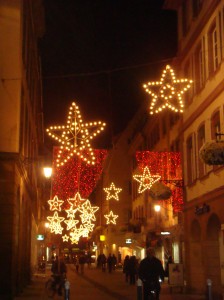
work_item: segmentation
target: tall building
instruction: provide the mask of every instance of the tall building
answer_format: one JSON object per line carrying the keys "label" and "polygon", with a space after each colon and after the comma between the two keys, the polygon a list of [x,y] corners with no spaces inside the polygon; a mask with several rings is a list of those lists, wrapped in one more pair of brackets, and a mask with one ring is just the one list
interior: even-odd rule
{"label": "tall building", "polygon": [[[182,118],[182,122],[179,132],[181,142],[181,151],[183,155],[183,168],[185,192],[184,227],[185,277],[188,290],[198,293],[205,294],[207,289],[208,282],[212,282],[212,293],[214,299],[222,299],[223,295],[224,276],[223,261],[224,256],[223,229],[224,216],[223,199],[224,194],[223,177],[223,161],[219,165],[214,161],[217,154],[217,148],[220,144],[215,139],[223,140],[224,126],[224,109],[223,105],[224,89],[223,73],[224,69],[224,1],[218,0],[193,0],[189,1],[167,0],[163,7],[167,9],[176,9],[178,16],[178,45],[177,66],[180,75],[193,79],[193,88],[189,90],[185,99],[185,106]],[[201,159],[201,147],[209,142],[213,149],[210,153],[210,160]],[[206,146],[204,151],[208,157],[208,147]]]}
{"label": "tall building", "polygon": [[0,277],[0,299],[11,299],[22,292],[23,288],[30,282],[31,275],[37,263],[38,249],[36,238],[39,222],[41,218],[41,193],[42,189],[40,173],[41,162],[40,158],[43,148],[43,121],[41,71],[38,50],[38,39],[43,33],[44,27],[42,6],[41,1],[3,0],[0,4],[0,98],[1,105],[0,114],[0,171],[1,175],[0,184],[0,209],[1,213],[0,224],[1,241],[0,260],[2,271]]}

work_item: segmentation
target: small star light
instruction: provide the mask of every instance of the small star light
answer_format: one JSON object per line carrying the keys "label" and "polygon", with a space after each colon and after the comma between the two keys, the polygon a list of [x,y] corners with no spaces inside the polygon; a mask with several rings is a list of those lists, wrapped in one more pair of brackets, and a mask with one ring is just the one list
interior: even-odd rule
{"label": "small star light", "polygon": [[90,141],[103,130],[106,124],[99,121],[97,122],[83,123],[79,109],[79,107],[73,102],[70,108],[69,113],[67,119],[67,124],[59,126],[51,126],[46,130],[49,136],[50,136],[54,139],[61,144],[60,149],[58,153],[56,162],[58,167],[64,165],[69,159],[75,155],[79,156],[80,158],[88,164],[95,165],[95,157],[93,149],[91,148]]}
{"label": "small star light", "polygon": [[118,201],[119,200],[118,193],[119,193],[123,190],[120,188],[116,188],[113,182],[112,182],[109,188],[104,188],[104,190],[107,194],[106,200],[109,200],[113,198]]}
{"label": "small star light", "polygon": [[58,217],[58,212],[56,211],[55,210],[53,217],[48,216],[47,218],[50,223],[49,226],[50,230],[51,228],[51,233],[55,232],[55,234],[62,234],[63,227],[62,227],[60,223],[65,219],[63,217]]}
{"label": "small star light", "polygon": [[106,224],[112,224],[110,223],[116,224],[116,220],[118,217],[118,215],[114,215],[112,211],[109,211],[111,212],[107,215],[104,215],[104,216],[107,220]]}
{"label": "small star light", "polygon": [[69,240],[69,236],[65,234],[66,235],[62,236],[63,242],[67,242]]}
{"label": "small star light", "polygon": [[[143,85],[146,92],[150,94],[153,98],[150,107],[150,114],[161,112],[161,111],[166,108],[173,110],[171,111],[183,113],[183,109],[184,105],[183,103],[182,96],[191,86],[193,81],[188,79],[176,79],[175,74],[172,68],[168,64],[163,72],[160,81],[149,82]],[[157,89],[157,92],[154,92],[153,89]]]}
{"label": "small star light", "polygon": [[134,175],[133,177],[136,181],[140,182],[139,189],[138,187],[138,192],[141,193],[145,191],[146,189],[150,189],[154,183],[160,180],[161,176],[159,175],[151,175],[151,174],[147,166],[144,168],[143,175]]}
{"label": "small star light", "polygon": [[61,206],[64,202],[63,200],[59,200],[57,196],[54,196],[53,200],[48,200],[48,202],[50,206],[50,210],[52,211],[57,210],[57,211],[61,211]]}

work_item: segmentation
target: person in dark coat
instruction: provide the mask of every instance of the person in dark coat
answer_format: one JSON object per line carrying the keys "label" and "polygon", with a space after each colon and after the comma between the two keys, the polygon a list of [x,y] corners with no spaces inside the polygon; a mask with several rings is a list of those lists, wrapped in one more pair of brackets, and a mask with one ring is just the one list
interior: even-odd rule
{"label": "person in dark coat", "polygon": [[126,255],[123,263],[123,272],[125,275],[125,281],[128,282],[129,278],[128,266],[130,257],[128,256],[130,255]]}
{"label": "person in dark coat", "polygon": [[134,285],[136,281],[136,278],[138,266],[138,262],[136,258],[136,256],[131,256],[129,260],[128,265],[129,281],[130,285]]}
{"label": "person in dark coat", "polygon": [[156,293],[156,300],[159,300],[160,290],[161,290],[160,281],[158,280],[164,280],[164,276],[165,276],[163,267],[161,261],[155,257],[155,252],[153,248],[148,248],[146,252],[147,253],[147,257],[143,259],[140,263],[139,268],[139,272],[138,274],[143,283],[143,300],[148,300],[149,294],[152,283],[155,287]]}
{"label": "person in dark coat", "polygon": [[169,256],[166,264],[165,273],[165,277],[168,277],[168,283],[169,281],[169,265],[173,263],[173,259],[172,256]]}
{"label": "person in dark coat", "polygon": [[112,253],[110,253],[107,259],[107,263],[108,271],[110,274],[112,272],[113,262],[113,258],[111,254]]}
{"label": "person in dark coat", "polygon": [[64,276],[65,276],[67,272],[67,268],[65,263],[64,262],[63,257],[60,257],[59,260],[57,255],[55,261],[53,261],[51,269],[52,274],[53,273],[55,280],[55,288],[58,284],[58,295],[62,295],[62,289],[64,282]]}

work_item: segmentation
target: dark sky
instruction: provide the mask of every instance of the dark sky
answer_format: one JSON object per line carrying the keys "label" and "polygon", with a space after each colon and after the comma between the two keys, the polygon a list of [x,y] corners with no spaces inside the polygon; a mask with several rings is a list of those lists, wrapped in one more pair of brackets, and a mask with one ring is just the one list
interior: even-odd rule
{"label": "dark sky", "polygon": [[64,124],[67,119],[67,112],[73,100],[79,105],[82,116],[84,122],[103,120],[107,123],[107,131],[100,134],[103,138],[95,148],[107,146],[110,139],[123,130],[142,102],[147,100],[149,96],[143,91],[142,84],[150,80],[159,79],[163,69],[170,59],[176,55],[176,12],[161,10],[162,1],[156,0],[44,0],[46,29],[45,35],[40,43],[43,75],[44,109],[45,126]]}

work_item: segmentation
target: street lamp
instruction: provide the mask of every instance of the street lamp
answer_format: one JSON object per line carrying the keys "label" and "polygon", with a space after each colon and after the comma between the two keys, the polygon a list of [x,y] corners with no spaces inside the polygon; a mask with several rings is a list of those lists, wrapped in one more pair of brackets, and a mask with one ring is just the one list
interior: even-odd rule
{"label": "street lamp", "polygon": [[45,167],[43,168],[44,174],[44,175],[46,178],[50,178],[52,175],[52,167]]}
{"label": "street lamp", "polygon": [[160,212],[161,208],[161,206],[159,205],[154,205],[154,208],[155,212]]}

